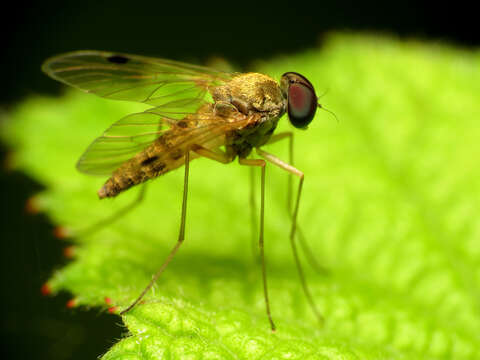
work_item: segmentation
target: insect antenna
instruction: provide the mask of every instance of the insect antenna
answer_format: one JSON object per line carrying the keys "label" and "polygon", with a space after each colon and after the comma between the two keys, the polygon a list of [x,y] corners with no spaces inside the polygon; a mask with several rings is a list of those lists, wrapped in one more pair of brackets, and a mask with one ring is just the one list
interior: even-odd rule
{"label": "insect antenna", "polygon": [[317,99],[318,100],[324,96],[329,92],[329,88],[327,88],[327,89],[323,91],[323,93],[318,96]]}
{"label": "insect antenna", "polygon": [[318,108],[319,108],[333,115],[337,122],[338,124],[339,120],[338,118],[335,114],[335,113],[326,108],[319,103],[317,104]]}
{"label": "insect antenna", "polygon": [[[327,109],[319,103],[317,102],[317,107],[324,110],[328,112],[334,116],[337,122],[339,122],[338,117],[331,111]],[[317,97],[317,101],[321,99],[324,96],[329,92],[329,88],[327,88],[324,92]]]}

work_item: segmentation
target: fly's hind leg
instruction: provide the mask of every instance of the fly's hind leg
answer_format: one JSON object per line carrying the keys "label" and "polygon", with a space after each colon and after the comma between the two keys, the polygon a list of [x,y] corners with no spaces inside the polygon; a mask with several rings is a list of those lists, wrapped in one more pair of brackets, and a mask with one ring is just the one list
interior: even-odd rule
{"label": "fly's hind leg", "polygon": [[183,242],[185,237],[186,208],[187,208],[188,183],[189,175],[189,170],[190,150],[200,155],[223,163],[227,163],[231,161],[225,153],[218,151],[218,152],[210,150],[198,145],[193,145],[192,148],[185,153],[185,165],[184,184],[181,217],[180,228],[177,242],[173,249],[172,249],[164,262],[157,272],[153,275],[152,279],[135,301],[128,306],[125,310],[121,311],[121,315],[125,314],[137,305],[152,287],[158,279],[175,255]]}
{"label": "fly's hind leg", "polygon": [[144,182],[140,187],[137,197],[133,201],[109,216],[83,229],[78,230],[74,232],[74,235],[82,237],[88,236],[115,222],[124,216],[140,204],[144,198],[146,187],[147,186]]}
{"label": "fly's hind leg", "polygon": [[181,215],[180,228],[177,242],[173,249],[172,249],[164,262],[157,272],[153,276],[149,283],[135,301],[131,303],[128,307],[120,312],[120,315],[124,315],[138,304],[155,283],[159,277],[163,272],[179,249],[184,240],[185,234],[186,209],[187,205],[188,186],[189,170],[190,151],[188,149],[185,154],[185,165],[184,184],[182,204]]}
{"label": "fly's hind leg", "polygon": [[[301,247],[311,267],[320,274],[324,275],[328,274],[328,270],[323,266],[319,264],[306,240],[300,227],[297,226],[297,230],[298,238]],[[288,139],[289,164],[293,166],[294,162],[293,151],[293,132],[289,131],[287,132],[282,132],[274,135],[269,139],[268,145],[285,139]],[[290,217],[292,216],[292,202],[293,190],[292,192],[293,184],[293,175],[290,171],[288,174],[287,195],[287,210]]]}
{"label": "fly's hind leg", "polygon": [[310,305],[320,324],[323,325],[324,321],[323,317],[318,310],[316,306],[304,276],[304,272],[299,259],[295,239],[295,235],[297,228],[297,219],[301,194],[304,180],[304,173],[273,155],[267,152],[257,148],[257,153],[271,163],[294,175],[298,176],[300,181],[299,182],[295,204],[292,215],[292,224],[290,234],[290,241],[295,262],[302,286],[304,292]]}

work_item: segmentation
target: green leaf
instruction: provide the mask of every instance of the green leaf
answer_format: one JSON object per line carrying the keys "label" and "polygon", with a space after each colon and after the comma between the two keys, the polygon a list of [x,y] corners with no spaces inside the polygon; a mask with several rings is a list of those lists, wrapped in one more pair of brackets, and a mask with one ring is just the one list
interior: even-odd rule
{"label": "green leaf", "polygon": [[[477,163],[480,156],[480,52],[457,49],[447,46],[375,37],[374,36],[330,35],[322,48],[257,64],[258,70],[278,77],[286,70],[305,74],[320,93],[329,88],[330,92],[320,100],[339,117],[338,123],[329,113],[320,111],[307,132],[295,132],[295,165],[305,173],[304,191],[298,220],[319,262],[329,270],[329,276],[318,274],[305,264],[306,274],[314,298],[327,322],[320,328],[301,290],[287,236],[290,224],[285,210],[287,176],[274,166],[267,167],[266,219],[265,240],[272,313],[279,330],[272,334],[265,314],[260,267],[252,256],[249,202],[249,169],[234,163],[225,166],[206,159],[192,161],[185,244],[142,304],[122,318],[129,333],[102,357],[106,359],[475,359],[480,358],[480,168]],[[95,192],[106,180],[78,174],[73,165],[87,145],[111,123],[142,106],[106,100],[71,91],[61,98],[30,98],[9,114],[2,129],[2,137],[14,150],[12,164],[47,186],[35,202],[57,224],[78,230],[104,218],[134,199],[138,190],[133,189],[115,199],[99,201]],[[123,309],[140,293],[176,242],[180,216],[183,170],[177,170],[150,183],[143,204],[116,223],[88,237],[76,238],[75,260],[54,274],[49,283],[54,291],[66,290],[74,294],[77,306],[107,308],[113,305]],[[287,160],[287,143],[271,145],[268,150]],[[280,130],[291,129],[286,118],[281,121]]]}

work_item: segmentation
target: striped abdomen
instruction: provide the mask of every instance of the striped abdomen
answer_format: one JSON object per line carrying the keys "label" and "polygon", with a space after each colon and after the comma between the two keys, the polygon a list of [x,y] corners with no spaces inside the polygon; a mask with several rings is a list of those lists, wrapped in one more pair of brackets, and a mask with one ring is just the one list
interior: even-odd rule
{"label": "striped abdomen", "polygon": [[[185,150],[181,146],[175,147],[167,141],[170,135],[168,132],[144,150],[120,166],[112,175],[98,192],[99,198],[113,197],[133,186],[166,173],[183,165],[185,158]],[[197,157],[192,154],[189,159]]]}

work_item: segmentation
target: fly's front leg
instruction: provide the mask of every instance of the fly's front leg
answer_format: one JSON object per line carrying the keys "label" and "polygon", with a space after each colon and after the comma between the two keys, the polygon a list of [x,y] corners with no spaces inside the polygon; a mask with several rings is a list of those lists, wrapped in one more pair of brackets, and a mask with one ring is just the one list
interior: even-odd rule
{"label": "fly's front leg", "polygon": [[[312,268],[322,275],[328,274],[328,270],[325,267],[321,266],[313,254],[302,232],[300,227],[297,226],[298,239],[299,239],[301,247],[306,257]],[[289,155],[289,159],[288,163],[292,166],[294,165],[293,148],[293,132],[282,132],[272,136],[267,144],[271,144],[280,141],[284,139],[288,139],[289,143],[288,148]],[[288,171],[287,198],[287,210],[289,215],[292,216],[292,200],[293,190],[292,192],[293,184],[292,173]]]}
{"label": "fly's front leg", "polygon": [[[252,236],[252,250],[253,258],[256,259],[255,243],[256,229],[257,229],[255,213],[256,206],[255,197],[254,172],[254,168],[252,166],[250,173],[250,206],[251,214]],[[268,144],[271,144],[287,138],[289,141],[289,163],[293,164],[293,132],[283,132],[273,135],[268,142]],[[292,186],[292,174],[288,173],[287,194],[287,210],[289,215],[291,214]]]}
{"label": "fly's front leg", "polygon": [[299,184],[294,208],[292,216],[292,224],[290,234],[290,241],[294,258],[304,292],[309,302],[312,309],[321,325],[323,325],[324,320],[323,317],[317,309],[310,291],[306,282],[302,266],[299,259],[295,241],[295,235],[297,227],[297,219],[301,194],[304,180],[304,173],[291,165],[286,163],[272,154],[260,149],[256,149],[257,153],[271,163],[294,175],[299,176]]}
{"label": "fly's front leg", "polygon": [[[260,255],[262,268],[263,288],[267,314],[272,331],[276,331],[276,328],[271,315],[268,292],[266,271],[264,251],[264,209],[265,187],[265,161],[261,159],[251,159],[239,158],[239,164],[252,167],[261,167],[262,172],[261,177],[261,198],[260,221],[260,228],[259,241]],[[222,163],[228,163],[232,161],[232,158],[225,153],[220,151],[215,151],[196,145],[191,149],[195,152],[200,155]],[[252,206],[254,206],[253,193],[252,194],[251,200],[252,202]],[[253,170],[252,173],[252,183],[253,181]]]}
{"label": "fly's front leg", "polygon": [[265,302],[266,306],[266,310],[272,331],[276,331],[276,328],[271,315],[268,292],[267,280],[266,271],[264,249],[264,210],[265,188],[265,170],[266,162],[261,159],[253,159],[239,158],[239,164],[252,167],[256,166],[261,167],[261,196],[260,219],[260,227],[259,242],[260,256],[262,268],[263,285]]}
{"label": "fly's front leg", "polygon": [[189,170],[190,150],[187,150],[185,154],[185,164],[184,185],[182,203],[181,217],[180,228],[177,243],[171,251],[162,265],[159,269],[154,275],[149,283],[135,301],[128,306],[127,308],[120,312],[120,315],[124,315],[138,304],[155,283],[159,277],[163,272],[179,249],[184,240],[185,234],[186,210],[187,206],[188,184],[189,174]]}

